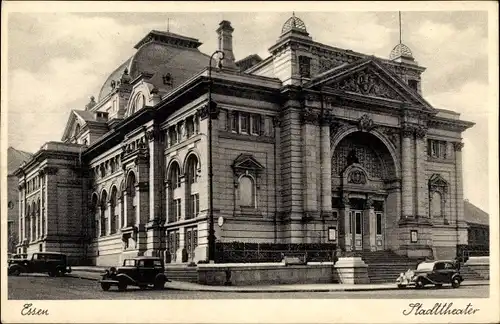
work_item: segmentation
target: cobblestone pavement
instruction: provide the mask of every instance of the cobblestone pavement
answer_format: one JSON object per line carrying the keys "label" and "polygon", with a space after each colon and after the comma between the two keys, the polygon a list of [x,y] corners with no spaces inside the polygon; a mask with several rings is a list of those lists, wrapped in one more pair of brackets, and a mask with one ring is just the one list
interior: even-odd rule
{"label": "cobblestone pavement", "polygon": [[418,290],[412,289],[380,291],[353,291],[345,292],[341,291],[323,292],[272,292],[268,293],[258,292],[210,292],[171,290],[167,289],[159,291],[153,290],[141,290],[130,286],[126,292],[118,292],[115,288],[107,292],[102,291],[96,281],[71,277],[53,278],[46,275],[38,275],[30,274],[17,277],[8,277],[8,298],[19,300],[67,300],[90,299],[197,299],[251,299],[308,298],[315,299],[332,298],[345,299],[350,298],[354,299],[383,298],[411,299],[420,298],[480,298],[489,296],[489,286],[465,286],[455,289],[444,287],[439,289],[429,288]]}

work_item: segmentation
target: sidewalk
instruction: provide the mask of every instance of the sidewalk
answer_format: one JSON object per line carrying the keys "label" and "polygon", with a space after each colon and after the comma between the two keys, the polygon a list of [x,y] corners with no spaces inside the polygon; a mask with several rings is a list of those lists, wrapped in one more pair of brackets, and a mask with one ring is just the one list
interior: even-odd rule
{"label": "sidewalk", "polygon": [[[372,284],[300,284],[277,285],[247,286],[210,286],[193,283],[177,281],[166,282],[165,288],[174,290],[197,291],[226,292],[258,292],[262,293],[281,292],[322,292],[345,291],[358,291],[381,290],[398,290],[396,283]],[[76,267],[71,273],[66,276],[98,281],[106,268],[86,267]],[[461,286],[485,286],[489,285],[489,280],[484,280],[480,281],[464,281]]]}

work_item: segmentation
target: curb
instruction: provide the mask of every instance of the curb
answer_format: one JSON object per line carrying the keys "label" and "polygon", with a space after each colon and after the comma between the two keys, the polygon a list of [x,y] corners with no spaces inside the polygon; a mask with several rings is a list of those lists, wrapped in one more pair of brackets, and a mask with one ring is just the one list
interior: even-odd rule
{"label": "curb", "polygon": [[[285,292],[289,293],[304,292],[357,292],[364,291],[405,290],[412,290],[412,288],[399,288],[395,286],[393,287],[380,287],[366,288],[360,287],[332,288],[322,288],[300,289],[295,288],[291,289],[248,289],[236,288],[233,290],[214,288],[207,288],[202,289],[198,288],[190,288],[170,287],[166,286],[165,288],[168,290],[184,291],[205,292],[215,292],[238,293],[279,293]],[[65,276],[76,278],[93,281],[98,281],[98,278],[92,278],[84,276],[80,276],[72,274],[68,274]],[[489,281],[484,283],[477,283],[466,285],[462,285],[462,287],[481,286],[489,286]]]}

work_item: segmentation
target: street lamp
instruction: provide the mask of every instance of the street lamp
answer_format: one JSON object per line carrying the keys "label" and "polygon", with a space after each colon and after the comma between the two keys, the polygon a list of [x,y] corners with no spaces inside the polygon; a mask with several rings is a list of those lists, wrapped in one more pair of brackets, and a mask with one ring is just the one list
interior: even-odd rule
{"label": "street lamp", "polygon": [[212,111],[215,105],[212,101],[212,80],[211,76],[212,66],[212,60],[215,55],[219,54],[218,68],[222,68],[222,61],[224,58],[224,52],[217,50],[211,55],[209,62],[208,78],[209,82],[208,91],[208,105],[207,109],[208,115],[208,123],[209,157],[209,168],[208,172],[209,182],[209,223],[208,244],[209,248],[208,255],[209,262],[215,262],[215,233],[214,226],[213,203],[213,171],[212,148],[212,113],[216,119],[217,115],[217,111]]}

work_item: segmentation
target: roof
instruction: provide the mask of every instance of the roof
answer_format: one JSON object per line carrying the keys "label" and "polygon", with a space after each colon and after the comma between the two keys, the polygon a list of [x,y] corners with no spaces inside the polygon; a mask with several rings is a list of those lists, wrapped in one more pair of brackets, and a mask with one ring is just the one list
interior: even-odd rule
{"label": "roof", "polygon": [[[98,102],[113,91],[112,85],[112,81],[118,81],[124,73],[126,69],[132,81],[142,74],[150,74],[153,76],[147,81],[155,86],[160,92],[167,93],[190,78],[193,75],[208,67],[210,58],[209,56],[199,51],[198,46],[202,44],[196,39],[168,32],[164,32],[153,30],[144,37],[136,46],[137,52],[124,62],[110,74],[102,86],[98,98]],[[163,77],[169,74],[173,84],[164,85]]]}
{"label": "roof", "polygon": [[467,223],[471,223],[485,225],[489,225],[489,214],[479,208],[473,204],[466,200],[464,200],[464,216],[465,220]]}
{"label": "roof", "polygon": [[10,175],[14,173],[14,171],[18,169],[21,164],[25,162],[31,158],[33,154],[20,150],[16,149],[12,147],[9,147],[7,152],[8,164],[8,175]]}

